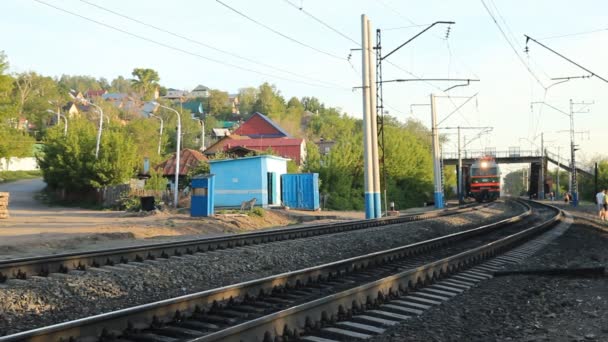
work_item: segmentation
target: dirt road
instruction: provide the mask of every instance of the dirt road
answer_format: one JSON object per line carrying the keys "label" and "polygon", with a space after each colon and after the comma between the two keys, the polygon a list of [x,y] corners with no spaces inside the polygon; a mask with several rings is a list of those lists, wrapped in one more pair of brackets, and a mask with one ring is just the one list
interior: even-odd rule
{"label": "dirt road", "polygon": [[171,240],[191,237],[195,235],[220,235],[267,227],[288,225],[293,221],[283,215],[268,211],[263,217],[251,217],[246,215],[209,218],[191,218],[188,213],[157,213],[153,215],[141,213],[130,213],[118,211],[102,211],[56,206],[49,206],[36,200],[35,195],[45,188],[45,184],[41,178],[17,181],[0,185],[0,192],[10,192],[9,210],[10,218],[0,220],[0,259],[83,250],[156,242],[160,240]]}

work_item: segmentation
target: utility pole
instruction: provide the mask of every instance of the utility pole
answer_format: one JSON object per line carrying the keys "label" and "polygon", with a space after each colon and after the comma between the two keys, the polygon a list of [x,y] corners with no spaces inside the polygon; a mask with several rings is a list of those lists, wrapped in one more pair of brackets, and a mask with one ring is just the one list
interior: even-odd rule
{"label": "utility pole", "polygon": [[382,216],[381,191],[379,165],[378,136],[378,120],[377,91],[376,64],[374,61],[374,54],[372,42],[372,31],[370,19],[367,19],[367,50],[366,55],[368,59],[368,75],[370,96],[369,99],[369,122],[371,125],[371,137],[372,159],[373,183],[374,218],[381,218]]}
{"label": "utility pole", "polygon": [[366,219],[371,219],[376,218],[374,195],[374,177],[372,155],[372,128],[370,108],[371,101],[370,98],[371,94],[370,89],[371,85],[370,78],[369,66],[370,59],[368,55],[370,54],[370,45],[368,32],[369,30],[369,21],[366,15],[361,15],[361,24],[362,78],[363,118],[364,140],[364,194]]}
{"label": "utility pole", "polygon": [[435,208],[439,209],[444,208],[443,198],[442,183],[441,164],[440,157],[439,136],[437,126],[435,98],[434,94],[430,94],[431,106],[431,124],[432,140],[433,162],[434,186],[434,194]]}
{"label": "utility pole", "polygon": [[[386,152],[384,134],[385,134],[384,125],[383,84],[389,82],[404,81],[400,80],[383,81],[382,76],[382,62],[391,55],[436,25],[441,24],[451,25],[456,23],[451,21],[436,21],[382,57],[381,32],[380,28],[376,30],[376,45],[372,48],[376,50],[376,62],[375,64],[376,70],[375,74],[370,72],[370,76],[375,76],[370,80],[375,80],[375,84],[371,93],[375,95],[375,101],[371,108],[375,113],[375,117],[373,123],[375,127],[375,142],[374,147],[376,150],[376,156],[373,160],[374,164],[378,162],[380,153],[377,149],[378,135],[380,135],[380,146],[382,153],[382,161],[383,171],[382,178],[385,209],[386,214],[388,212],[387,203],[388,203],[387,192]],[[375,167],[376,172],[373,181],[377,188],[378,195],[375,201],[377,208],[373,208],[380,218],[381,211],[381,207],[379,194],[381,190],[380,182],[379,167]],[[371,51],[371,34],[368,40],[368,47]],[[409,80],[410,81],[429,81],[425,79]],[[442,81],[455,81],[452,79],[439,79]],[[458,81],[467,81],[467,85],[471,80],[466,79]],[[363,48],[363,56],[365,56],[365,49]],[[371,58],[369,64],[371,69]],[[371,30],[368,24],[368,29]]]}
{"label": "utility pole", "polygon": [[595,162],[594,175],[594,194],[598,192],[598,164],[599,163]]}
{"label": "utility pole", "polygon": [[540,173],[539,177],[540,176],[538,192],[538,197],[539,201],[544,199],[544,192],[545,188],[544,183],[545,183],[544,170],[545,159],[544,148],[544,133],[541,133],[541,154]]}
{"label": "utility pole", "polygon": [[576,207],[579,201],[578,186],[576,164],[575,152],[578,150],[575,144],[575,135],[576,133],[574,129],[574,113],[587,113],[590,111],[581,111],[583,110],[575,111],[574,108],[575,105],[589,105],[595,102],[574,102],[570,98],[570,129],[571,151],[571,183],[572,205]]}
{"label": "utility pole", "polygon": [[559,199],[559,193],[560,189],[559,180],[559,171],[561,166],[560,161],[560,146],[558,146],[557,163],[558,163],[556,173],[556,195],[555,197]]}

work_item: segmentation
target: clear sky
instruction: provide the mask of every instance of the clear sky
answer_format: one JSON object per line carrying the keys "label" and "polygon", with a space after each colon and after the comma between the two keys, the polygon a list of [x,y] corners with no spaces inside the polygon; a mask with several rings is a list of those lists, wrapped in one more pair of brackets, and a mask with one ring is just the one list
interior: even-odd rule
{"label": "clear sky", "polygon": [[[436,26],[388,58],[384,64],[384,79],[421,77],[428,78],[478,78],[482,81],[448,91],[453,99],[441,98],[437,101],[439,121],[464,101],[463,96],[479,95],[444,122],[443,126],[493,126],[494,131],[471,144],[474,149],[493,147],[503,151],[511,146],[532,147],[530,140],[539,145],[541,131],[552,151],[559,145],[564,152],[569,146],[568,133],[556,133],[569,128],[569,117],[545,106],[530,106],[531,101],[544,101],[564,111],[569,111],[569,101],[596,101],[588,114],[576,114],[575,130],[590,132],[576,137],[582,148],[579,159],[587,159],[599,154],[607,155],[608,105],[608,84],[596,78],[574,80],[552,86],[551,78],[588,74],[533,43],[528,43],[529,53],[524,53],[526,33],[603,77],[608,79],[608,1],[524,0],[401,1],[393,0],[303,0],[221,0],[226,4],[255,20],[309,47],[294,42],[254,23],[214,0],[182,0],[168,1],[146,0],[121,1],[113,0],[3,0],[0,15],[0,47],[8,56],[12,72],[32,70],[45,75],[77,74],[112,79],[120,75],[128,77],[135,67],[153,68],[159,72],[162,84],[171,88],[191,89],[200,84],[234,93],[239,88],[269,82],[275,84],[285,97],[315,96],[328,105],[341,108],[352,116],[360,117],[362,109],[361,92],[352,88],[361,85],[361,52],[353,51],[350,65],[346,58],[360,39],[360,15],[367,14],[374,27],[382,30],[383,52],[388,52],[417,33],[430,23],[440,20],[455,21],[446,40],[446,26]],[[410,82],[385,84],[385,108],[400,121],[412,116],[429,125],[429,107],[410,105],[428,103],[430,93],[446,96],[442,91],[455,83],[430,82]],[[44,5],[41,1],[96,21],[92,22]],[[512,44],[512,48],[488,13],[486,5]],[[152,25],[185,38],[180,38],[141,24]],[[452,140],[445,150],[455,150],[455,136]],[[339,34],[324,26],[306,13],[337,30]],[[215,49],[238,55],[248,60],[221,53]],[[90,4],[101,6],[118,14],[110,13]],[[101,24],[111,26],[129,33],[119,32]],[[137,23],[116,14],[138,19]]]}

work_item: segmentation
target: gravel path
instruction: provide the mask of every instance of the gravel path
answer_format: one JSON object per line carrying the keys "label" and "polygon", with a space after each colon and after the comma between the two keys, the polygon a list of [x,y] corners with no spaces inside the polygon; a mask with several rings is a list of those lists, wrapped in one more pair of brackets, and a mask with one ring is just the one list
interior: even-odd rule
{"label": "gravel path", "polygon": [[[526,275],[514,275],[491,279],[439,306],[435,307],[405,323],[389,330],[384,335],[374,338],[372,342],[403,341],[608,341],[608,277],[593,278]],[[575,216],[575,222],[567,232],[544,249],[521,265],[512,266],[511,269],[532,269],[562,267],[605,267],[608,263],[608,224],[596,220],[594,210],[585,207],[576,209],[565,207]]]}
{"label": "gravel path", "polygon": [[148,261],[143,264],[106,267],[96,271],[76,272],[67,275],[55,274],[47,278],[36,278],[24,281],[12,280],[0,287],[0,336],[51,324],[79,318],[194,292],[321,264],[428,239],[472,228],[484,223],[494,222],[511,216],[516,212],[521,212],[521,207],[512,203],[495,203],[491,207],[475,212],[404,224],[297,240],[277,242],[260,246],[250,246],[168,259],[159,261]]}

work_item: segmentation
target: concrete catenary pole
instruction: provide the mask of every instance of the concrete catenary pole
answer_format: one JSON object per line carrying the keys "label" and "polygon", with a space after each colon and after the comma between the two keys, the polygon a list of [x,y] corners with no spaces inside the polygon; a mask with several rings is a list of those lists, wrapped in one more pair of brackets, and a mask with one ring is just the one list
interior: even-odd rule
{"label": "concrete catenary pole", "polygon": [[381,194],[379,161],[378,142],[377,113],[376,80],[376,65],[373,56],[375,55],[372,46],[372,33],[371,22],[367,18],[367,46],[368,50],[366,54],[368,61],[368,74],[370,96],[368,104],[369,122],[371,129],[371,156],[372,160],[371,164],[373,177],[372,193],[374,204],[374,218],[380,218],[382,215]]}
{"label": "concrete catenary pole", "polygon": [[434,193],[435,207],[439,209],[444,207],[443,201],[442,182],[442,177],[441,168],[439,138],[437,126],[435,98],[435,97],[432,93],[430,96],[431,104],[432,128],[431,126],[432,134],[433,165],[434,181]]}
{"label": "concrete catenary pole", "polygon": [[545,178],[544,175],[545,156],[544,151],[544,133],[541,133],[541,160],[540,167],[539,180],[538,197],[539,201],[544,199],[544,188],[545,190],[544,183]]}
{"label": "concrete catenary pole", "polygon": [[370,96],[369,63],[370,59],[368,56],[370,50],[369,46],[368,25],[367,15],[361,14],[362,68],[362,83],[363,105],[364,155],[364,195],[366,219],[370,219],[375,218],[375,212],[373,194],[373,170],[371,141],[371,129],[369,107],[370,109]]}
{"label": "concrete catenary pole", "polygon": [[464,203],[463,184],[462,185],[463,179],[462,173],[463,169],[462,166],[461,145],[460,133],[461,133],[460,127],[459,125],[457,129],[458,137],[458,153],[457,178],[458,176],[457,183],[457,189],[459,205]]}

